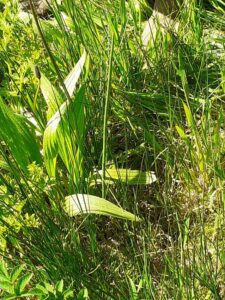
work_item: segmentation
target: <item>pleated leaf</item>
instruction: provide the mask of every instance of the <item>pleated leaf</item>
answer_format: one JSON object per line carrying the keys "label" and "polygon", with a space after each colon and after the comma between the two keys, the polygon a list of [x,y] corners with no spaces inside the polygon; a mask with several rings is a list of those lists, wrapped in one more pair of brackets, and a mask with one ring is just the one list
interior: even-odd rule
{"label": "pleated leaf", "polygon": [[9,277],[10,279],[9,274],[7,270],[7,266],[3,260],[1,260],[0,263],[0,274],[1,274],[6,278],[4,279],[9,279]]}
{"label": "pleated leaf", "polygon": [[34,161],[40,164],[41,160],[41,157],[38,144],[36,140],[35,133],[28,124],[26,120],[23,116],[17,115],[6,105],[0,97],[0,141],[4,141],[6,145],[10,150],[16,161],[22,169],[27,170],[27,166]]}
{"label": "pleated leaf", "polygon": [[18,265],[20,266],[16,266],[12,271],[10,275],[11,279],[11,282],[14,283],[17,279],[23,270],[24,269],[24,265]]}
{"label": "pleated leaf", "polygon": [[[81,177],[82,153],[83,137],[84,121],[84,90],[82,87],[79,92],[78,92],[74,101],[65,100],[57,110],[56,107],[58,105],[57,98],[60,98],[60,94],[56,95],[54,88],[51,88],[51,84],[49,82],[44,84],[50,92],[46,93],[45,98],[50,110],[49,116],[51,116],[48,122],[44,133],[43,142],[44,157],[48,174],[53,177],[55,176],[57,155],[61,157],[68,170],[72,175],[75,182]],[[72,97],[86,59],[86,53],[84,52],[79,61],[64,81],[65,86],[71,98]]]}
{"label": "pleated leaf", "polygon": [[[138,170],[117,169],[106,169],[106,178],[105,183],[108,184],[115,184],[115,182],[119,182],[124,183],[130,185],[147,185],[151,184],[157,180],[154,172],[146,172]],[[102,170],[100,170],[100,171],[92,175],[90,179],[89,184],[91,186],[102,183]]]}
{"label": "pleated leaf", "polygon": [[48,122],[44,133],[43,142],[44,158],[47,170],[49,175],[53,177],[55,176],[56,160],[58,152],[58,148],[57,133],[59,130],[60,125],[62,122],[62,118],[66,110],[70,103],[67,101],[61,105],[59,109],[51,118]]}
{"label": "pleated leaf", "polygon": [[[48,120],[56,113],[63,102],[63,100],[62,96],[43,73],[41,73],[40,86],[43,95],[46,102],[48,106],[47,117]],[[65,86],[70,96],[71,97],[72,97],[76,86],[80,76],[85,62],[86,57],[86,53],[85,51],[75,66],[72,70],[68,75],[64,81]]]}
{"label": "pleated leaf", "polygon": [[82,71],[86,58],[86,53],[85,51],[79,60],[76,65],[69,74],[65,80],[64,83],[68,92],[71,98],[72,96],[74,91],[77,84],[77,83]]}
{"label": "pleated leaf", "polygon": [[24,290],[29,283],[33,276],[33,274],[31,273],[29,274],[27,274],[23,276],[18,280],[16,285],[15,287],[15,291],[17,295],[20,295]]}
{"label": "pleated leaf", "polygon": [[72,217],[81,214],[96,214],[103,215],[120,218],[129,220],[134,221],[141,221],[141,219],[133,214],[104,199],[96,196],[85,194],[73,194],[75,195],[68,196],[66,197],[64,209],[68,215]]}
{"label": "pleated leaf", "polygon": [[60,94],[51,83],[43,73],[41,75],[40,83],[40,87],[44,98],[47,104],[48,108],[47,115],[47,119],[49,120],[59,108],[63,101],[61,96]]}
{"label": "pleated leaf", "polygon": [[1,290],[5,291],[9,293],[13,293],[13,284],[12,286],[11,282],[4,280],[6,281],[0,281],[0,290]]}
{"label": "pleated leaf", "polygon": [[44,157],[48,174],[53,177],[55,176],[57,155],[59,154],[61,158],[66,166],[68,170],[73,177],[75,183],[77,183],[82,175],[82,160],[83,162],[82,153],[83,138],[84,122],[84,90],[85,89],[81,88],[73,102],[66,101],[62,104],[60,108],[52,117],[49,121],[45,130],[44,135],[43,141]]}

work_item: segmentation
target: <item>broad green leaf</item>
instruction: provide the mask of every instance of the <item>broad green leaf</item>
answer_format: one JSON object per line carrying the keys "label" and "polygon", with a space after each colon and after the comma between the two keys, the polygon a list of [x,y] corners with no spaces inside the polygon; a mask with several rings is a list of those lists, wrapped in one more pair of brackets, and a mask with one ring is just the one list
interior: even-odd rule
{"label": "broad green leaf", "polygon": [[11,151],[16,161],[20,166],[23,170],[27,171],[27,167],[31,162],[35,161],[39,164],[41,161],[41,157],[38,144],[36,140],[35,133],[28,125],[25,118],[21,116],[17,115],[5,104],[0,97],[0,141],[4,141],[7,146]]}
{"label": "broad green leaf", "polygon": [[0,273],[0,280],[1,282],[8,281],[8,279],[4,274]]}
{"label": "broad green leaf", "polygon": [[77,296],[76,297],[77,300],[85,300],[89,299],[88,292],[87,288],[83,288],[85,289],[80,290]]}
{"label": "broad green leaf", "polygon": [[24,269],[24,265],[19,265],[21,266],[16,266],[12,271],[10,275],[11,279],[11,282],[14,283],[17,279],[23,270]]}
{"label": "broad green leaf", "polygon": [[42,291],[44,295],[45,294],[49,292],[48,291],[46,287],[45,287],[41,284],[37,284],[35,288],[36,289]]}
{"label": "broad green leaf", "polygon": [[77,83],[81,74],[85,62],[86,56],[86,52],[83,53],[83,54],[76,65],[72,70],[67,77],[64,82],[66,88],[70,96],[71,97],[72,97]]}
{"label": "broad green leaf", "polygon": [[13,293],[13,286],[10,281],[4,280],[6,281],[0,281],[0,289],[1,289],[9,293]]}
{"label": "broad green leaf", "polygon": [[9,296],[4,296],[3,300],[7,300],[18,299],[18,296],[16,295],[7,295]]}
{"label": "broad green leaf", "polygon": [[[47,117],[48,121],[59,109],[63,102],[63,99],[61,95],[51,83],[44,74],[41,74],[40,85],[41,90],[45,100],[48,106]],[[77,83],[84,65],[86,57],[86,53],[84,52],[83,54],[76,65],[72,70],[67,77],[64,82],[66,88],[71,98],[73,94]]]}
{"label": "broad green leaf", "polygon": [[85,101],[84,88],[81,88],[76,96],[74,101],[68,111],[68,113],[65,119],[65,124],[63,123],[59,131],[58,139],[59,143],[59,154],[65,164],[77,187],[79,188],[80,181],[83,177],[83,151],[84,143],[85,121],[85,116],[84,105]]}
{"label": "broad green leaf", "polygon": [[187,140],[187,137],[185,133],[182,128],[177,125],[175,126],[177,131],[179,135],[183,140]]}
{"label": "broad green leaf", "polygon": [[31,273],[29,274],[27,274],[23,276],[18,280],[16,285],[15,287],[15,291],[17,295],[19,295],[23,292],[25,288],[29,283],[33,276],[33,274]]}
{"label": "broad green leaf", "polygon": [[[106,184],[114,184],[115,182],[119,182],[124,183],[130,185],[147,185],[151,184],[157,180],[154,172],[146,172],[137,170],[119,169],[106,169]],[[90,186],[97,184],[102,182],[102,170],[100,170],[100,171],[92,175],[90,179]]]}
{"label": "broad green leaf", "polygon": [[62,293],[64,284],[63,280],[59,280],[61,281],[57,282],[56,286],[56,290],[61,293]]}
{"label": "broad green leaf", "polygon": [[79,178],[82,178],[83,148],[84,126],[84,90],[85,89],[81,88],[76,96],[75,100],[72,102],[67,101],[62,104],[60,108],[49,121],[46,129],[44,133],[43,144],[45,164],[49,175],[53,177],[55,176],[56,164],[56,160],[58,153],[72,176],[75,183],[78,184]]}
{"label": "broad green leaf", "polygon": [[48,107],[47,116],[48,121],[58,110],[63,101],[63,100],[60,94],[51,83],[44,74],[41,74],[40,85],[41,90]]}
{"label": "broad green leaf", "polygon": [[184,103],[183,104],[185,113],[189,128],[195,129],[194,128],[194,121],[191,111],[188,106]]}
{"label": "broad green leaf", "polygon": [[65,200],[65,204],[64,208],[66,212],[67,212],[70,217],[75,216],[79,214],[97,214],[110,216],[119,218],[126,219],[133,221],[141,221],[141,219],[129,212],[128,212],[114,204],[102,198],[96,196],[85,194],[73,194],[75,195],[67,196]]}
{"label": "broad green leaf", "polygon": [[[48,122],[44,133],[43,142],[44,157],[47,170],[49,175],[55,177],[57,156],[60,155],[60,156],[77,186],[79,186],[79,181],[82,177],[83,151],[84,121],[84,88],[81,88],[77,94],[74,101],[70,101],[68,100],[63,103],[57,111],[55,111]],[[84,52],[77,64],[64,81],[64,83],[71,98],[73,94],[85,62],[86,53]]]}
{"label": "broad green leaf", "polygon": [[43,142],[43,146],[45,162],[47,170],[50,176],[55,177],[56,160],[58,152],[57,133],[58,129],[59,131],[59,126],[62,121],[62,117],[70,103],[67,101],[61,105],[59,110],[54,114],[48,122],[44,133]]}
{"label": "broad green leaf", "polygon": [[0,273],[5,276],[6,279],[9,279],[10,278],[7,270],[7,267],[4,261],[2,259],[0,262]]}
{"label": "broad green leaf", "polygon": [[74,297],[74,292],[72,290],[68,290],[66,291],[65,291],[63,295],[64,299],[71,298],[69,297]]}
{"label": "broad green leaf", "polygon": [[28,291],[29,292],[24,292],[21,294],[23,297],[34,296],[44,295],[48,292],[47,291],[43,291],[43,290],[36,287],[37,288],[34,288]]}
{"label": "broad green leaf", "polygon": [[138,300],[138,293],[136,287],[136,286],[133,280],[128,276],[129,281],[130,285],[131,293],[131,298],[129,299],[134,300]]}
{"label": "broad green leaf", "polygon": [[54,289],[53,285],[52,285],[47,282],[44,283],[44,284],[47,291],[51,293],[54,293]]}

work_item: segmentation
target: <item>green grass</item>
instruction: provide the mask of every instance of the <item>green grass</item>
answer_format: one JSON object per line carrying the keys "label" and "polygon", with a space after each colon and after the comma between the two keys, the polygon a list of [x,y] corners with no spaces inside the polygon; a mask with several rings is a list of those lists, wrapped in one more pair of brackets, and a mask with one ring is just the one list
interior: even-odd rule
{"label": "green grass", "polygon": [[[42,295],[24,296],[24,299],[66,299],[65,293],[68,289],[68,299],[225,299],[224,190],[224,160],[225,34],[225,5],[220,0],[196,1],[184,1],[177,17],[178,30],[174,24],[167,30],[155,22],[156,31],[147,46],[143,45],[142,34],[153,10],[143,1],[128,0],[102,1],[97,0],[52,2],[50,18],[46,20],[27,15],[21,19],[16,1],[9,2],[1,0],[0,16],[0,149],[0,248],[3,261],[7,262],[8,274],[17,265],[24,264],[24,274],[34,274],[24,289],[27,293],[38,283],[45,287]],[[92,214],[93,203],[82,212],[72,217],[65,211],[65,198],[71,195],[78,195],[74,203],[84,200],[80,206],[86,205],[86,194],[98,197],[97,209],[100,214]],[[118,214],[127,211],[130,219],[141,218],[141,223],[115,217],[115,210],[108,213],[109,205],[105,212],[101,196],[124,210],[117,210]],[[4,282],[9,280],[0,268],[0,298],[6,299],[12,291]],[[85,52],[86,58],[79,70],[75,67]],[[41,80],[35,76],[34,65],[41,71]]]}

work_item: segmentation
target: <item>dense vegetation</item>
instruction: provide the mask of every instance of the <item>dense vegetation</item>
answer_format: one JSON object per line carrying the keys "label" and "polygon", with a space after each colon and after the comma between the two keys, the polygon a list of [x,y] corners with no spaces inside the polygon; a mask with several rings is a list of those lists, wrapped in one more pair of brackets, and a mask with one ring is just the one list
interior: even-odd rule
{"label": "dense vegetation", "polygon": [[0,0],[0,253],[0,299],[7,299],[175,299],[225,299],[225,293],[225,192],[225,141],[224,121],[225,113],[225,5],[223,0],[186,0],[179,4],[179,10],[172,14],[158,11],[154,1],[120,0],[52,1],[47,11],[40,16],[35,5],[30,1],[30,10],[23,12],[17,0]]}

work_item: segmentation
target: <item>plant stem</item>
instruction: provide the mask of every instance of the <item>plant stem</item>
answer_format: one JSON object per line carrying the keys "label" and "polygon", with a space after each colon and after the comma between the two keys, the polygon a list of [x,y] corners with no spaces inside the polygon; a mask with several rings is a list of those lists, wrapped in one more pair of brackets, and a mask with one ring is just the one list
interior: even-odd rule
{"label": "plant stem", "polygon": [[112,64],[114,45],[114,36],[112,35],[111,45],[109,61],[108,74],[107,87],[105,104],[104,111],[103,130],[103,140],[102,159],[102,198],[105,198],[106,196],[106,187],[105,183],[106,173],[106,166],[107,154],[106,150],[107,134],[107,122],[108,110],[110,95],[111,88],[112,68]]}
{"label": "plant stem", "polygon": [[32,0],[29,0],[30,8],[31,6],[32,13],[34,17],[34,20],[41,38],[44,46],[46,50],[53,65],[56,72],[61,86],[65,94],[68,101],[71,101],[71,98],[69,94],[65,85],[59,69],[57,65],[54,57],[45,38],[40,25],[39,22],[35,8]]}

